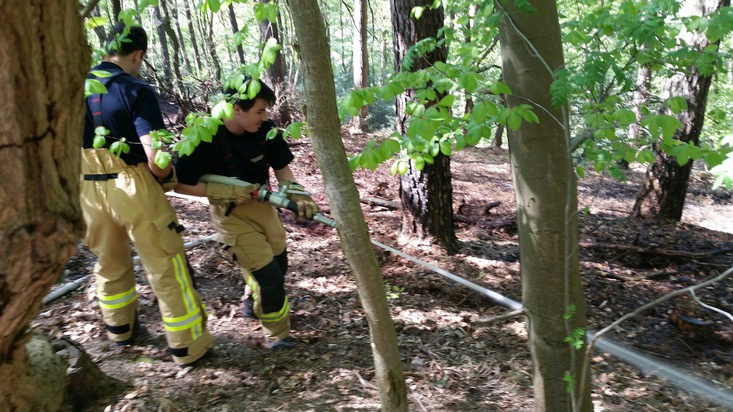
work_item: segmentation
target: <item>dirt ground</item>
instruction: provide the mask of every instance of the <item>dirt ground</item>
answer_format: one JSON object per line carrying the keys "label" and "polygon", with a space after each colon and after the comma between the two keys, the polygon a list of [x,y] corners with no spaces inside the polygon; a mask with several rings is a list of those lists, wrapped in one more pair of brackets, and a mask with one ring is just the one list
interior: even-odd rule
{"label": "dirt ground", "polygon": [[[286,281],[292,308],[292,335],[297,342],[293,350],[273,352],[263,347],[258,322],[241,317],[242,275],[212,241],[188,250],[198,286],[210,315],[209,326],[217,341],[215,356],[194,368],[181,369],[168,358],[155,298],[142,272],[138,267],[141,317],[152,336],[137,346],[120,348],[105,340],[103,327],[94,297],[94,282],[47,305],[31,326],[55,338],[64,338],[81,344],[103,372],[126,384],[123,391],[90,404],[84,411],[376,411],[379,407],[367,326],[351,271],[343,256],[334,230],[321,224],[296,222],[286,210],[282,215],[288,232],[290,268]],[[410,407],[414,411],[533,411],[530,358],[525,327],[519,318],[488,323],[487,319],[505,313],[508,309],[419,265],[377,248],[405,369]],[[627,218],[642,173],[632,172],[625,183],[595,173],[579,183],[581,270],[586,287],[589,327],[596,330],[664,294],[709,279],[725,271],[733,261],[733,217],[731,193],[721,190],[711,192],[703,174],[696,172],[683,223],[669,224],[633,221]],[[487,148],[470,148],[453,157],[452,167],[460,253],[450,256],[434,245],[399,240],[400,213],[390,207],[366,203],[361,204],[374,239],[515,300],[521,301],[519,254],[508,153]],[[690,375],[712,381],[726,388],[733,386],[733,321],[698,305],[687,295],[673,298],[629,320],[605,336]],[[724,411],[711,399],[703,399],[648,372],[636,369],[607,353],[596,351],[592,358],[593,398],[597,411]],[[205,203],[171,196],[185,230],[186,242],[214,233]],[[327,201],[310,144],[305,139],[291,146],[299,162],[294,165],[296,175],[328,212]],[[377,172],[357,171],[354,175],[361,196],[398,201],[398,183],[383,165]],[[733,313],[733,281],[727,279],[697,292],[702,302]],[[83,248],[69,263],[59,285],[91,273],[94,257]],[[347,148],[365,144],[359,135],[346,135]]]}

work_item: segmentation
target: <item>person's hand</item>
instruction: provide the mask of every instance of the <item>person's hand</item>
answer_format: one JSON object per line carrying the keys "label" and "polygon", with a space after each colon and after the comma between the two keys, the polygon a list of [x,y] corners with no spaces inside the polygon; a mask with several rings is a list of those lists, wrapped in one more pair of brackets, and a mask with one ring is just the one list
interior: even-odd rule
{"label": "person's hand", "polygon": [[226,205],[231,203],[238,204],[248,203],[253,200],[253,194],[260,188],[260,184],[252,184],[245,186],[237,186],[218,183],[207,183],[206,195],[211,204]]}
{"label": "person's hand", "polygon": [[175,168],[171,168],[170,174],[165,178],[161,178],[155,175],[154,176],[156,180],[161,186],[164,192],[167,192],[174,189],[177,185],[178,182]]}
{"label": "person's hand", "polygon": [[299,184],[297,182],[289,181],[282,185],[281,188],[286,188],[286,196],[297,205],[296,217],[308,219],[312,219],[314,215],[320,212],[320,208],[305,189]]}

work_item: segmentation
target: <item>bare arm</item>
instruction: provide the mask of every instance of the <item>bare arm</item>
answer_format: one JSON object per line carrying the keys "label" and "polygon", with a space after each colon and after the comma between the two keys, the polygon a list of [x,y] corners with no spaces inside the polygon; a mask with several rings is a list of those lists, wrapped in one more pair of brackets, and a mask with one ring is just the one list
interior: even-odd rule
{"label": "bare arm", "polygon": [[207,183],[203,182],[199,182],[195,185],[190,185],[184,184],[179,182],[175,188],[174,191],[178,193],[195,196],[206,197],[207,195]]}
{"label": "bare arm", "polygon": [[290,166],[286,166],[282,168],[274,171],[275,176],[279,184],[281,184],[285,183],[289,181],[295,181],[294,176],[292,170],[288,167]]}
{"label": "bare arm", "polygon": [[155,164],[155,155],[157,151],[152,150],[152,137],[148,134],[139,137],[143,147],[146,154],[148,167],[155,176],[162,179],[165,179],[169,177],[172,171],[172,165],[168,164],[166,168],[162,169]]}

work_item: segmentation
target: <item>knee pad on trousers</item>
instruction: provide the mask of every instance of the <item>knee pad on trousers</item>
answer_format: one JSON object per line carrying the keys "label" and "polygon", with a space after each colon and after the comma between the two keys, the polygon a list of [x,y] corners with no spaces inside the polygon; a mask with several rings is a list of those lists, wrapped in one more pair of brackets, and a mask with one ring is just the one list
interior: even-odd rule
{"label": "knee pad on trousers", "polygon": [[288,266],[288,261],[287,250],[284,250],[281,254],[274,257],[274,259],[277,263],[282,273],[283,277],[287,274]]}
{"label": "knee pad on trousers", "polygon": [[263,313],[270,313],[282,310],[286,295],[284,287],[284,275],[277,262],[273,260],[262,268],[251,272],[259,285]]}

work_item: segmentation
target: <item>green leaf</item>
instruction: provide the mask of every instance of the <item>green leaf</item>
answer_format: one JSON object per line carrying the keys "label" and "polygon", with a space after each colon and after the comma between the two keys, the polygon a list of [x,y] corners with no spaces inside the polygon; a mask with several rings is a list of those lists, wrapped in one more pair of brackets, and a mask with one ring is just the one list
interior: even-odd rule
{"label": "green leaf", "polygon": [[508,85],[503,82],[499,81],[495,81],[490,87],[491,92],[496,95],[507,94],[505,95],[510,95],[512,94],[511,90]]}
{"label": "green leaf", "polygon": [[385,157],[389,157],[396,153],[400,151],[401,147],[399,142],[393,139],[386,139],[381,143],[379,148],[380,152],[382,152]]}
{"label": "green leaf", "polygon": [[96,135],[93,140],[93,148],[98,149],[103,148],[106,144],[106,140],[104,136],[102,135]]}
{"label": "green leaf", "polygon": [[247,95],[250,100],[254,100],[258,93],[260,92],[261,88],[261,83],[257,80],[253,79],[249,84],[247,92]]}
{"label": "green leaf", "polygon": [[154,161],[157,166],[162,169],[165,169],[170,163],[172,159],[172,155],[169,153],[165,151],[157,151],[155,155],[155,157]]}
{"label": "green leaf", "polygon": [[455,100],[455,96],[449,94],[444,97],[439,101],[437,105],[442,107],[446,107],[451,108]]}
{"label": "green leaf", "polygon": [[575,168],[577,176],[580,178],[584,178],[585,176],[585,168],[582,166],[579,165]]}
{"label": "green leaf", "polygon": [[519,129],[521,125],[522,121],[522,116],[520,112],[516,110],[512,110],[507,120],[507,125],[511,130],[515,131]]}
{"label": "green leaf", "polygon": [[674,114],[678,114],[683,111],[686,111],[688,108],[687,100],[683,97],[679,96],[675,96],[668,99],[663,104],[670,109]]}
{"label": "green leaf", "polygon": [[233,116],[233,105],[224,99],[220,101],[212,108],[211,112],[211,116],[217,119],[223,119],[221,118],[231,119]]}
{"label": "green leaf", "polygon": [[444,141],[440,142],[440,152],[447,156],[451,156],[452,154],[452,146],[451,142],[447,141]]}

